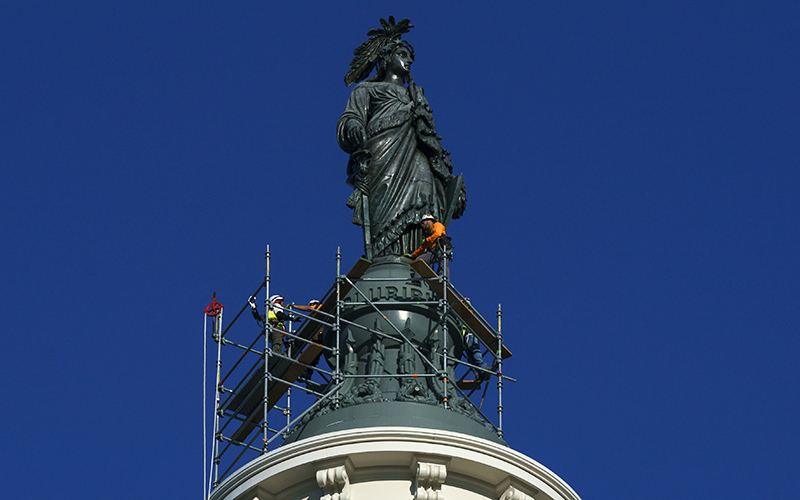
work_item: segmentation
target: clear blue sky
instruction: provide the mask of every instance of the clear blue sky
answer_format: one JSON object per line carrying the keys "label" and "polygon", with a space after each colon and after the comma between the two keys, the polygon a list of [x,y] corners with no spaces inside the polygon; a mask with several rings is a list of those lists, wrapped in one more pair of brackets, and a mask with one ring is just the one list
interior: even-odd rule
{"label": "clear blue sky", "polygon": [[335,143],[335,124],[350,92],[342,83],[353,51],[382,16],[409,17],[416,26],[407,37],[417,50],[413,73],[431,103],[444,145],[467,182],[469,203],[465,216],[449,226],[456,248],[452,280],[486,316],[503,303],[505,337],[514,354],[505,371],[520,380],[506,391],[507,442],[557,473],[585,499],[788,497],[800,488],[800,378],[797,363],[800,352],[800,171],[800,8],[798,2],[435,2],[154,2],[30,2],[0,7],[2,119],[0,123],[0,295],[3,333],[2,496],[8,498],[193,498],[202,492],[202,312],[215,290],[223,304],[237,311],[264,276],[264,246],[271,245],[273,287],[297,303],[319,296],[333,283],[336,247],[341,246],[347,269],[360,255],[361,232],[350,224],[345,177],[346,156]]}

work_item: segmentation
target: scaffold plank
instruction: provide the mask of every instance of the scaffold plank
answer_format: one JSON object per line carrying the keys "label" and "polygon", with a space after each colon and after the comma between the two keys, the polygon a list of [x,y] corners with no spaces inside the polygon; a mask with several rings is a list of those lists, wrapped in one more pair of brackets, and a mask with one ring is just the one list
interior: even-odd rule
{"label": "scaffold plank", "polygon": [[[447,300],[449,305],[476,335],[489,347],[492,352],[496,352],[497,346],[497,337],[478,317],[473,310],[472,306],[459,298],[452,286],[448,286]],[[438,278],[438,276],[427,263],[422,260],[418,259],[411,262],[411,265],[422,278]],[[433,279],[429,279],[427,283],[431,289],[443,298],[444,292],[443,286],[440,281]],[[509,358],[512,354],[507,348],[504,343],[502,347],[502,355],[503,359]]]}
{"label": "scaffold plank", "polygon": [[458,382],[458,387],[462,390],[466,391],[469,390],[473,390],[480,389],[481,385],[481,381],[475,380],[463,380]]}

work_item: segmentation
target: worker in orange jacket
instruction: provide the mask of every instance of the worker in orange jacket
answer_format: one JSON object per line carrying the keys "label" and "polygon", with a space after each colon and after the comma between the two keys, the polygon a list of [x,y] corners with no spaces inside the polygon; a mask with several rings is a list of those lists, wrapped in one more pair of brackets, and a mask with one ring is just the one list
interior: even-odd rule
{"label": "worker in orange jacket", "polygon": [[[437,272],[441,274],[442,248],[442,243],[449,245],[449,237],[447,237],[443,224],[437,222],[433,215],[427,214],[422,217],[420,224],[430,234],[415,251],[410,256],[415,259],[418,258],[422,260],[432,267],[434,262],[437,264]],[[419,275],[415,272],[414,279],[419,278]]]}

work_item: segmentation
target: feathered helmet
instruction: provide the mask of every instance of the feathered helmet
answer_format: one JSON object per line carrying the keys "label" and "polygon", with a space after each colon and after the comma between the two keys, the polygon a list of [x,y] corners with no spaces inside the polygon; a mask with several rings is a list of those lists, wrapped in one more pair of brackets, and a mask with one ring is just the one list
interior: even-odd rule
{"label": "feathered helmet", "polygon": [[350,69],[344,79],[346,86],[350,86],[354,83],[366,79],[376,65],[380,66],[381,60],[391,54],[398,46],[402,45],[410,49],[412,60],[414,59],[414,49],[407,41],[401,40],[402,34],[407,33],[413,26],[408,18],[396,23],[393,16],[389,16],[388,20],[380,18],[381,27],[370,30],[367,35],[371,37],[353,51],[355,57],[350,64]]}

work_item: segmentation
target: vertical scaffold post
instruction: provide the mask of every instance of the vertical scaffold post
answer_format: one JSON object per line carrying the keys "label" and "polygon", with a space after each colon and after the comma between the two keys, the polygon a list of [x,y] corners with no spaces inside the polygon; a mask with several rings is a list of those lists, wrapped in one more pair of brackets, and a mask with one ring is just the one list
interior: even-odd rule
{"label": "vertical scaffold post", "polygon": [[265,305],[265,333],[264,356],[264,378],[263,382],[264,386],[263,405],[263,438],[262,455],[268,451],[268,419],[269,403],[268,399],[269,385],[269,362],[272,352],[270,349],[269,342],[272,335],[273,327],[269,320],[269,310],[270,306],[269,302],[270,290],[270,252],[269,245],[267,245],[265,255],[266,274],[265,275],[265,288],[266,292]]}
{"label": "vertical scaffold post", "polygon": [[[291,407],[291,396],[292,390],[291,386],[288,386],[286,394],[286,406],[283,411],[283,412],[286,417],[286,428],[290,425],[292,412]],[[292,344],[291,340],[285,344],[287,344],[286,356],[293,358],[293,353]],[[293,324],[291,320],[289,320],[288,325],[289,325],[287,330],[289,334],[294,334]]]}
{"label": "vertical scaffold post", "polygon": [[[204,312],[206,316],[212,317],[212,328],[211,337],[217,344],[217,373],[216,382],[214,385],[214,443],[211,447],[211,454],[214,463],[212,473],[208,475],[208,488],[206,496],[211,494],[212,475],[214,478],[213,483],[215,487],[219,481],[219,420],[220,415],[219,408],[220,399],[219,395],[222,388],[220,381],[222,369],[222,311],[224,306],[217,301],[217,292],[214,292],[210,303]],[[205,394],[206,372],[205,368],[206,354],[205,347],[203,347],[203,403],[205,404]],[[205,449],[205,433],[206,429],[205,412],[205,408],[203,408],[203,448]],[[208,322],[207,318],[203,326],[203,336],[205,337]],[[203,461],[205,461],[205,451],[203,451]],[[208,339],[204,338],[203,341],[208,343]]]}
{"label": "vertical scaffold post", "polygon": [[447,295],[449,283],[448,278],[447,253],[448,249],[442,245],[441,252],[441,261],[439,267],[443,288],[441,304],[441,315],[440,319],[442,326],[442,333],[443,337],[442,346],[443,401],[444,408],[449,409],[448,394],[448,381],[447,376],[448,360],[447,355],[448,351],[447,340],[448,333],[447,324],[447,316],[448,308]]}
{"label": "vertical scaffold post", "polygon": [[[205,315],[212,318],[212,338],[218,345],[217,349],[215,393],[214,416],[213,442],[212,449],[213,471],[208,474],[208,483],[207,496],[210,495],[212,484],[212,476],[214,488],[218,483],[220,458],[218,454],[220,438],[219,433],[221,378],[221,346],[223,342],[222,335],[222,314],[224,306],[216,301],[216,292],[212,297],[212,301],[204,311]],[[204,386],[205,384],[205,349],[204,347]],[[204,337],[206,332],[207,323],[204,324]],[[205,434],[205,412],[204,414],[204,436]],[[207,343],[207,338],[203,340]],[[204,393],[204,403],[205,401],[205,391]]]}
{"label": "vertical scaffold post", "polygon": [[498,417],[498,437],[503,438],[503,415],[502,392],[503,387],[502,368],[502,351],[503,341],[501,325],[502,315],[502,311],[501,304],[498,304],[497,315],[497,343],[498,343],[496,355],[498,378],[497,386],[498,390],[498,405],[497,409]]}
{"label": "vertical scaffold post", "polygon": [[217,434],[219,433],[220,407],[221,365],[221,347],[223,342],[222,335],[222,321],[224,308],[220,306],[218,314],[213,317],[214,325],[214,336],[217,341],[216,379],[215,388],[215,401],[214,448],[214,453],[215,457],[214,462],[214,485],[216,486],[219,481],[219,470],[220,458],[218,454],[220,438]]}
{"label": "vertical scaffold post", "polygon": [[202,400],[203,404],[203,443],[204,451],[203,456],[204,474],[203,479],[204,495],[204,499],[207,499],[209,494],[210,484],[208,490],[206,486],[207,482],[206,478],[210,476],[207,464],[207,457],[208,453],[207,446],[207,404],[206,400],[207,390],[207,329],[208,321],[205,312],[203,316],[204,322],[203,340],[204,344],[203,355],[203,396]]}
{"label": "vertical scaffold post", "polygon": [[336,343],[333,352],[335,359],[334,384],[337,388],[334,397],[334,408],[339,408],[340,398],[339,387],[343,379],[341,368],[341,335],[340,322],[342,299],[340,295],[342,278],[341,275],[341,248],[337,246],[336,261],[336,279],[335,283],[336,291],[336,303],[335,322],[334,326]]}

